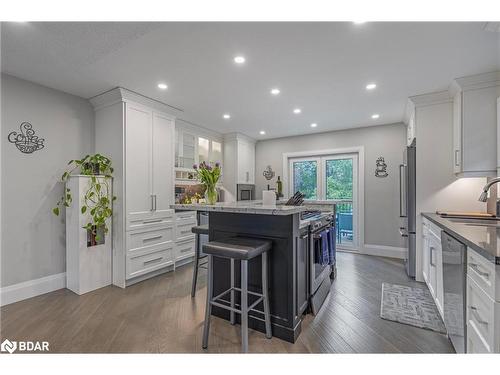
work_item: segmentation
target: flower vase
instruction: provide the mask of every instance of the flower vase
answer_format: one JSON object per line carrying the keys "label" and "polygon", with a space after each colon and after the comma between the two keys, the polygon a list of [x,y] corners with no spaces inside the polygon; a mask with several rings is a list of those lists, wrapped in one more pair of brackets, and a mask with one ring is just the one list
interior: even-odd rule
{"label": "flower vase", "polygon": [[205,197],[206,203],[209,205],[214,205],[217,201],[218,195],[215,186],[206,186]]}

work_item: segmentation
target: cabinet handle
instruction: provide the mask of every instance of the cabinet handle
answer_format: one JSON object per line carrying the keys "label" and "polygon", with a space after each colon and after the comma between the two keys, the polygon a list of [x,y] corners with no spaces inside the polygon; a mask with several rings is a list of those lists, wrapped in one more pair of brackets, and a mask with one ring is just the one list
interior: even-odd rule
{"label": "cabinet handle", "polygon": [[154,200],[153,195],[149,196],[151,197],[151,211],[154,211]]}
{"label": "cabinet handle", "polygon": [[480,275],[484,277],[489,278],[489,273],[487,272],[482,271],[479,269],[479,265],[475,263],[469,263],[469,266],[476,272]]}
{"label": "cabinet handle", "polygon": [[144,266],[145,265],[155,262],[159,261],[163,259],[163,257],[160,257],[146,261],[143,262]]}
{"label": "cabinet handle", "polygon": [[181,249],[181,253],[185,253],[191,251],[192,251],[192,247],[185,247],[187,248]]}
{"label": "cabinet handle", "polygon": [[457,151],[456,149],[454,153],[455,159],[455,166],[460,166],[459,159],[459,151],[461,151],[457,149]]}
{"label": "cabinet handle", "polygon": [[144,219],[143,224],[156,223],[162,222],[162,219],[155,219],[153,220],[145,220]]}
{"label": "cabinet handle", "polygon": [[158,210],[157,209],[157,196],[155,193],[154,198],[154,211]]}
{"label": "cabinet handle", "polygon": [[249,180],[249,173],[247,170],[246,175],[246,182],[250,181]]}
{"label": "cabinet handle", "polygon": [[158,235],[156,236],[149,237],[147,238],[143,238],[143,242],[148,241],[154,240],[162,238],[162,235]]}
{"label": "cabinet handle", "polygon": [[431,246],[430,249],[430,257],[429,262],[430,260],[430,265],[433,267],[435,267],[435,263],[433,263],[433,255],[435,248]]}
{"label": "cabinet handle", "polygon": [[469,306],[471,310],[471,312],[475,317],[478,322],[479,323],[488,326],[488,322],[483,319],[482,318],[478,312],[478,308],[474,306],[470,305],[472,306]]}

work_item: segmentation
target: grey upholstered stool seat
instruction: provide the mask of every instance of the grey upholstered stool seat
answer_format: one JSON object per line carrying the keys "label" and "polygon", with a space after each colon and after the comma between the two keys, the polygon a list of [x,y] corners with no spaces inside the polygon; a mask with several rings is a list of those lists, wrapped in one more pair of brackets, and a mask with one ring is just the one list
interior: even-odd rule
{"label": "grey upholstered stool seat", "polygon": [[222,240],[224,242],[212,241],[203,246],[203,252],[206,254],[212,254],[217,256],[241,260],[247,260],[255,257],[270,249],[272,245],[272,241],[241,237],[233,237]]}
{"label": "grey upholstered stool seat", "polygon": [[[212,305],[230,311],[230,318],[231,324],[235,324],[235,313],[241,314],[242,351],[246,353],[248,350],[248,315],[249,311],[256,312],[264,315],[266,334],[267,339],[272,337],[269,299],[268,294],[268,278],[267,253],[272,247],[272,241],[254,238],[240,237],[231,237],[216,241],[211,241],[203,246],[203,252],[208,255],[208,269],[207,296],[203,337],[203,341],[202,345],[205,350],[208,346],[208,340]],[[230,259],[231,268],[230,283],[230,288],[213,297],[213,257]],[[262,263],[262,293],[248,291],[248,261],[261,255]],[[241,276],[240,288],[235,287],[235,276],[234,269],[235,261],[239,261],[241,268],[240,276]],[[240,292],[241,296],[240,309],[235,308],[235,292]],[[249,305],[248,298],[249,294],[258,298]],[[263,312],[254,308],[261,303],[263,304]],[[230,293],[230,300],[229,302],[221,298]]]}
{"label": "grey upholstered stool seat", "polygon": [[206,255],[201,253],[200,248],[200,235],[209,235],[209,228],[208,223],[204,225],[200,225],[192,227],[191,231],[195,234],[195,262],[193,270],[193,275],[191,296],[195,298],[196,289],[198,274],[198,269],[201,268],[206,269],[206,263],[201,263],[200,260],[206,258]]}

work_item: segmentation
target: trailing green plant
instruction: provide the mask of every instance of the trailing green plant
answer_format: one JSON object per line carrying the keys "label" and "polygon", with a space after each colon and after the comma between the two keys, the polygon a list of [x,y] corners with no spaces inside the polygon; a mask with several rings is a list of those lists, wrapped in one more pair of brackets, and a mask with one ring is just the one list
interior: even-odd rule
{"label": "trailing green plant", "polygon": [[113,171],[111,160],[106,156],[100,154],[88,155],[79,160],[69,160],[68,167],[61,177],[61,181],[65,184],[64,193],[53,209],[53,213],[58,216],[60,212],[60,207],[69,207],[73,200],[71,190],[67,188],[66,183],[71,174],[79,169],[79,174],[90,176],[90,183],[88,188],[84,195],[81,210],[82,215],[88,212],[90,215],[90,221],[83,226],[84,229],[90,230],[95,237],[96,241],[100,240],[97,232],[97,228],[104,227],[104,233],[108,233],[107,219],[113,216],[112,201],[116,200],[116,196],[110,197],[111,190],[110,181]]}

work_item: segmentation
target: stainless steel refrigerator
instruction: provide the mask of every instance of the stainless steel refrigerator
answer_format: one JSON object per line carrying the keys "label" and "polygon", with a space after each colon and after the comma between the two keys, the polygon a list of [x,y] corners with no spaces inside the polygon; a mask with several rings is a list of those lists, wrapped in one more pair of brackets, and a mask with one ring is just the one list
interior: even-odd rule
{"label": "stainless steel refrigerator", "polygon": [[414,139],[410,146],[406,147],[403,154],[403,163],[399,167],[399,179],[400,193],[399,202],[401,223],[399,231],[404,240],[407,250],[405,262],[406,271],[409,277],[415,278],[416,272],[416,140]]}

